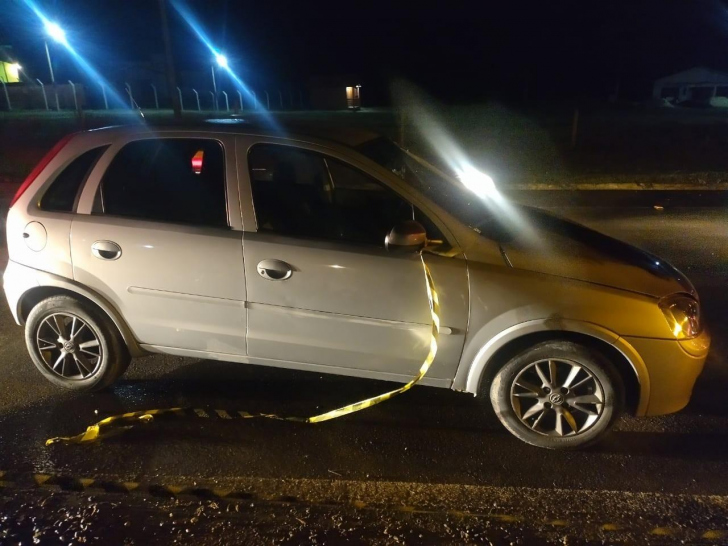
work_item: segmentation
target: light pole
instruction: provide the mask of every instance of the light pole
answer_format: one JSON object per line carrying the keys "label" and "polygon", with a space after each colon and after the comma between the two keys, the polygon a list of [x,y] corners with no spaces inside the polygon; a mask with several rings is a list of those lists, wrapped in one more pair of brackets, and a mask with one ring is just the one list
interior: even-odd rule
{"label": "light pole", "polygon": [[[45,31],[55,41],[63,44],[67,43],[65,33],[61,27],[56,23],[50,21],[45,23]],[[54,90],[56,106],[56,110],[60,111],[58,94],[55,82],[55,79],[47,38],[44,42],[46,55],[48,63],[51,80]]]}
{"label": "light pole", "polygon": [[217,110],[217,90],[215,74],[215,68],[214,63],[212,66],[211,64],[211,69],[213,88],[213,109]]}
{"label": "light pole", "polygon": [[[167,83],[172,104],[174,115],[177,118],[181,117],[183,109],[181,92],[177,86],[169,27],[166,8],[166,0],[158,0],[165,52],[165,63]],[[175,96],[173,92],[176,87],[179,93]]]}
{"label": "light pole", "polygon": [[[218,97],[216,81],[215,70],[215,65],[214,62],[211,66],[211,70],[213,86],[214,96],[214,107],[216,111],[218,108]],[[215,61],[219,67],[227,69],[228,65],[228,60],[224,55],[220,54],[215,54]]]}

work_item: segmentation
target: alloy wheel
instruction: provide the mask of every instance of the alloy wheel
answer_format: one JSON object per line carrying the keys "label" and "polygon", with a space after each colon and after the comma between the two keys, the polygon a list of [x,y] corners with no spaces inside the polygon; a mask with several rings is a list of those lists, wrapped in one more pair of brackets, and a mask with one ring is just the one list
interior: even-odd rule
{"label": "alloy wheel", "polygon": [[102,361],[103,351],[98,337],[90,325],[79,317],[69,313],[54,313],[43,319],[37,330],[36,339],[38,351],[48,369],[55,374],[67,380],[84,380],[95,374],[99,369]]}
{"label": "alloy wheel", "polygon": [[592,427],[600,419],[604,406],[604,390],[596,377],[589,369],[575,361],[560,359],[547,359],[531,363],[518,374],[511,387],[511,404],[519,420],[532,431],[548,436],[572,436],[580,434]]}

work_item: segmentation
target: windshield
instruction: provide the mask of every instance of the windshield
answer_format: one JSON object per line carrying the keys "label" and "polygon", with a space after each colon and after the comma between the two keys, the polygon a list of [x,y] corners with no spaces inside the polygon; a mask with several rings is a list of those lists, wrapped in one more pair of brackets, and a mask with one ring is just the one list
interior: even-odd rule
{"label": "windshield", "polygon": [[450,180],[447,176],[440,173],[436,167],[427,165],[423,160],[419,161],[388,139],[382,137],[359,145],[356,149],[371,160],[402,177],[404,180],[448,212],[470,226],[477,228],[492,217],[492,212],[485,205],[481,199],[454,180]]}

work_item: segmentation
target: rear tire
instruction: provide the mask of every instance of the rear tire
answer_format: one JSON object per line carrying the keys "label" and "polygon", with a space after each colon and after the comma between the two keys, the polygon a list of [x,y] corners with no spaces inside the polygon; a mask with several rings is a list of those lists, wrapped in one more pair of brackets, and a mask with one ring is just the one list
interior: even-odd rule
{"label": "rear tire", "polygon": [[129,352],[117,328],[107,316],[92,306],[69,296],[52,296],[40,302],[32,309],[26,322],[25,333],[27,347],[34,364],[44,377],[56,386],[79,392],[91,392],[103,389],[118,379],[126,370],[130,361]]}
{"label": "rear tire", "polygon": [[493,407],[502,424],[515,436],[528,444],[549,449],[573,449],[582,448],[601,440],[613,425],[624,407],[624,388],[621,378],[612,363],[600,353],[577,343],[566,341],[549,341],[537,344],[514,357],[499,370],[490,386],[490,396]]}

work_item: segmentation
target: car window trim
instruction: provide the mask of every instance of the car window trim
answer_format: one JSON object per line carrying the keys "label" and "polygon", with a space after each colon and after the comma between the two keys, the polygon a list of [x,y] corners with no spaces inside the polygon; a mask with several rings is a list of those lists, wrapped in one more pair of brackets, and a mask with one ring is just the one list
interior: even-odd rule
{"label": "car window trim", "polygon": [[148,222],[163,225],[200,228],[223,231],[231,231],[235,229],[229,225],[225,226],[221,226],[205,224],[188,223],[180,222],[173,222],[148,218],[122,215],[105,213],[92,212],[88,215],[100,218],[106,218],[144,222]]}

